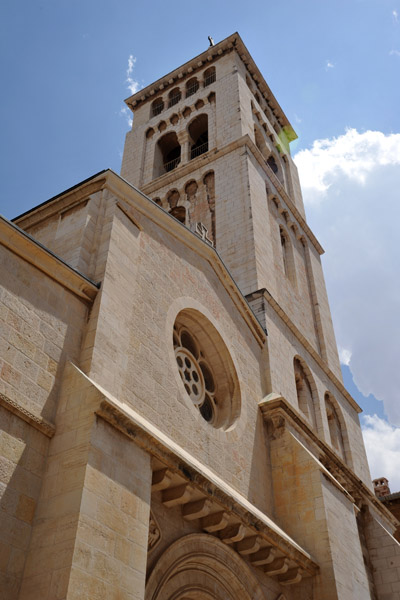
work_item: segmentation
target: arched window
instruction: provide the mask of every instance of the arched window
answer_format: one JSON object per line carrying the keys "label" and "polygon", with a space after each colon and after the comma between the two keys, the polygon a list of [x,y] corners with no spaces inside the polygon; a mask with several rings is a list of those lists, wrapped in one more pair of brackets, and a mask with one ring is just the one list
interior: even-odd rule
{"label": "arched window", "polygon": [[222,338],[214,327],[202,314],[195,310],[185,309],[178,314],[173,329],[173,343],[178,372],[182,383],[181,391],[187,393],[187,400],[197,409],[204,420],[214,427],[226,430],[230,428],[239,415],[241,406],[239,384],[234,366],[228,350]]}
{"label": "arched window", "polygon": [[280,241],[281,245],[282,255],[284,270],[286,276],[289,277],[289,242],[288,237],[286,233],[283,229],[284,228],[280,227]]}
{"label": "arched window", "polygon": [[171,107],[178,103],[181,99],[181,92],[179,88],[178,87],[173,89],[169,92],[168,99],[168,106]]}
{"label": "arched window", "polygon": [[332,447],[336,450],[343,460],[345,460],[345,453],[342,429],[338,415],[331,398],[330,397],[329,393],[325,393],[325,405],[327,417],[330,436],[331,443]]}
{"label": "arched window", "polygon": [[311,425],[312,427],[316,429],[316,420],[313,395],[310,381],[310,377],[306,373],[306,371],[299,359],[295,357],[294,362],[294,370],[296,389],[299,408]]}
{"label": "arched window", "polygon": [[271,156],[266,160],[267,164],[272,170],[275,175],[278,175],[279,169],[276,161],[273,155],[269,155]]}
{"label": "arched window", "polygon": [[188,130],[190,137],[191,141],[190,160],[208,151],[208,118],[206,114],[202,114],[197,117],[189,124]]}
{"label": "arched window", "polygon": [[198,91],[199,87],[199,83],[197,79],[198,78],[192,78],[186,82],[186,98],[194,94]]}
{"label": "arched window", "polygon": [[[295,287],[297,281],[296,277],[295,260],[293,252],[293,247],[290,238],[289,234],[281,224],[279,227],[279,232],[281,251],[282,255],[283,269],[286,276]],[[283,213],[284,218],[286,219],[285,213]]]}
{"label": "arched window", "polygon": [[162,98],[156,98],[151,105],[151,115],[154,116],[158,115],[163,111],[164,107],[164,102]]}
{"label": "arched window", "polygon": [[204,87],[205,87],[209,85],[216,81],[216,71],[215,67],[211,67],[205,71],[204,74]]}
{"label": "arched window", "polygon": [[272,153],[267,160],[267,164],[281,183],[282,184],[284,184],[284,178],[283,174],[282,165],[279,158],[278,161]]}
{"label": "arched window", "polygon": [[255,125],[254,130],[255,141],[257,148],[261,151],[259,152],[264,153],[265,149],[265,143],[262,135],[260,130]]}
{"label": "arched window", "polygon": [[181,147],[179,143],[175,132],[170,132],[161,137],[157,143],[155,151],[154,172],[154,176],[157,177],[176,168],[180,162],[181,154]]}

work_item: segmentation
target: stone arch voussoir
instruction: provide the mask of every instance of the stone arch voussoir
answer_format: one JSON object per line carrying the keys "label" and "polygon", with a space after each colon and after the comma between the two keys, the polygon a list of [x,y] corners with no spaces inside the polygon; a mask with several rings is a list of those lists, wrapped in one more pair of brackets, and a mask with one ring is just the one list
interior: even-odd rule
{"label": "stone arch voussoir", "polygon": [[219,540],[207,534],[190,534],[173,543],[164,553],[155,566],[150,576],[146,587],[145,600],[180,600],[184,598],[192,598],[198,600],[238,600],[265,600],[265,597],[256,578],[248,566],[234,551]]}

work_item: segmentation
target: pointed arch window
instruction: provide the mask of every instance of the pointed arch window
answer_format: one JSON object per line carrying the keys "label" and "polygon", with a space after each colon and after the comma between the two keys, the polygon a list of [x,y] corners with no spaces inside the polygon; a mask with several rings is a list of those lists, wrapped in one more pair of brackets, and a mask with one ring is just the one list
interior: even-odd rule
{"label": "pointed arch window", "polygon": [[285,228],[281,224],[279,227],[279,236],[281,251],[282,258],[283,270],[286,276],[294,287],[297,283],[296,271],[295,266],[295,260],[292,243],[289,234]]}
{"label": "pointed arch window", "polygon": [[337,411],[334,405],[329,393],[325,393],[325,406],[328,423],[331,445],[337,452],[344,461],[345,459],[345,452],[342,428]]}
{"label": "pointed arch window", "polygon": [[279,171],[279,169],[276,161],[273,155],[269,155],[271,156],[266,160],[267,164],[271,169],[275,175],[277,175]]}
{"label": "pointed arch window", "polygon": [[316,419],[313,394],[312,390],[310,377],[306,372],[305,368],[298,358],[294,358],[294,369],[295,381],[298,403],[299,408],[313,428],[316,429]]}

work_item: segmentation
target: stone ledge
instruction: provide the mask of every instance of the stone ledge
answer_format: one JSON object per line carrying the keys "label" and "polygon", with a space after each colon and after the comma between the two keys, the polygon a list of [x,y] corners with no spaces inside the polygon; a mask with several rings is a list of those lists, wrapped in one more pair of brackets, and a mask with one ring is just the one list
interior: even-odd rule
{"label": "stone ledge", "polygon": [[[185,483],[172,487],[163,498],[168,505],[173,505],[190,502],[191,492],[194,490],[218,505],[221,512],[228,512],[238,523],[238,527],[253,535],[257,535],[269,546],[296,566],[306,576],[311,576],[317,573],[319,567],[308,553],[266,515],[220,478],[143,417],[126,404],[121,402],[109,394],[100,386],[81,372],[82,376],[101,392],[103,398],[96,412],[97,416],[103,419],[134,441],[139,446],[165,466],[165,470],[174,474]],[[163,487],[156,477],[155,484],[159,490]],[[170,486],[170,478],[166,477],[166,486]],[[236,539],[233,533],[230,540],[233,544]],[[195,509],[191,505],[190,512]]]}
{"label": "stone ledge", "polygon": [[340,392],[357,412],[357,413],[361,413],[362,409],[352,397],[341,382],[326,364],[311,344],[300,331],[287,314],[274,298],[270,292],[265,288],[246,295],[246,299],[255,299],[261,296],[265,298],[270,305],[308,352],[319,366],[334,384]]}
{"label": "stone ledge", "polygon": [[324,254],[325,251],[311,230],[306,221],[299,211],[281,183],[272,170],[266,163],[261,152],[247,134],[243,138],[247,138],[246,143],[259,164],[267,175],[277,191],[286,204],[288,208],[304,232],[319,254],[320,255]]}
{"label": "stone ledge", "polygon": [[70,266],[55,254],[18,227],[3,217],[0,217],[0,243],[12,252],[41,271],[61,285],[76,295],[87,301],[92,302],[96,296],[100,285],[95,283]]}
{"label": "stone ledge", "polygon": [[222,55],[235,50],[255,82],[258,88],[279,124],[283,129],[288,140],[292,141],[298,137],[280,105],[266,82],[238,33],[236,32],[213,46],[208,48],[204,52],[190,60],[158,80],[127,98],[125,102],[132,112],[142,104],[153,99],[158,92],[163,92],[174,85],[186,76],[190,74],[194,74],[198,71],[210,65]]}
{"label": "stone ledge", "polygon": [[43,418],[35,415],[13,400],[12,400],[0,392],[0,406],[3,406],[7,410],[15,415],[36,429],[49,438],[53,437],[56,429],[55,426]]}
{"label": "stone ledge", "polygon": [[382,517],[389,521],[394,527],[398,526],[398,521],[376,497],[374,493],[353,472],[346,464],[324,441],[320,439],[307,422],[293,406],[283,397],[277,394],[270,394],[260,401],[259,405],[264,421],[271,424],[274,431],[278,432],[276,438],[280,435],[279,429],[283,430],[287,424],[294,428],[313,449],[315,458],[321,464],[320,468],[324,475],[333,482],[335,486],[343,492],[359,509],[362,504],[372,505]]}
{"label": "stone ledge", "polygon": [[202,167],[207,165],[241,147],[247,147],[251,152],[265,172],[295,218],[304,233],[320,255],[324,254],[324,250],[311,230],[306,221],[297,208],[272,170],[265,162],[260,151],[247,133],[244,136],[220,148],[212,148],[206,153],[192,160],[180,165],[175,169],[158,177],[152,181],[142,186],[141,191],[146,194],[151,194],[161,188],[170,184],[176,183],[177,178],[189,176],[192,172],[197,170]]}

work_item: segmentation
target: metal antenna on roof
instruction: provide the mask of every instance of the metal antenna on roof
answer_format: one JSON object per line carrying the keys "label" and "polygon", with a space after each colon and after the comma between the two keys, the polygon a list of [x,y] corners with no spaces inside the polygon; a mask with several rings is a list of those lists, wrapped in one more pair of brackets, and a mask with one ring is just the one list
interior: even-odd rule
{"label": "metal antenna on roof", "polygon": [[210,36],[208,36],[208,39],[210,43],[210,45],[209,43],[210,47],[214,46],[214,41],[212,37]]}

